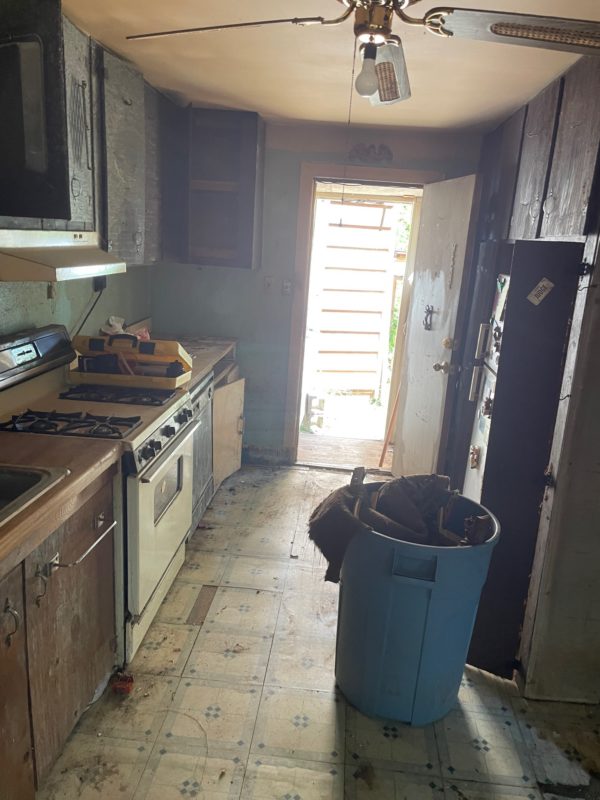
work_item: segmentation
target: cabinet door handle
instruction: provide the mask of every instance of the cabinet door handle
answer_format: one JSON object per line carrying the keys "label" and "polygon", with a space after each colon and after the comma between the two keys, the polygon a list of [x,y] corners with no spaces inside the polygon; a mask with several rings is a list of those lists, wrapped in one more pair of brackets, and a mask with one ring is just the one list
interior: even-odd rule
{"label": "cabinet door handle", "polygon": [[83,562],[87,557],[98,545],[117,525],[117,521],[114,521],[94,542],[76,561],[70,563],[52,562],[48,565],[51,571],[57,568],[69,568],[77,566]]}
{"label": "cabinet door handle", "polygon": [[488,338],[491,328],[491,324],[487,323],[482,323],[480,325],[476,348],[475,357],[476,360],[483,358],[487,350],[487,344]]}
{"label": "cabinet door handle", "polygon": [[481,377],[484,368],[481,366],[474,366],[473,369],[472,376],[469,393],[469,398],[468,398],[470,402],[474,402],[479,398],[480,382]]}
{"label": "cabinet door handle", "polygon": [[35,577],[42,581],[42,585],[43,591],[35,597],[35,602],[38,607],[40,607],[42,599],[46,595],[47,591],[47,584],[48,578],[45,572],[49,565],[43,566],[38,566],[35,573]]}
{"label": "cabinet door handle", "polygon": [[14,629],[6,636],[5,641],[7,646],[11,646],[12,639],[19,629],[20,625],[20,615],[16,610],[11,604],[9,599],[7,597],[4,608],[4,613],[12,616],[14,623]]}

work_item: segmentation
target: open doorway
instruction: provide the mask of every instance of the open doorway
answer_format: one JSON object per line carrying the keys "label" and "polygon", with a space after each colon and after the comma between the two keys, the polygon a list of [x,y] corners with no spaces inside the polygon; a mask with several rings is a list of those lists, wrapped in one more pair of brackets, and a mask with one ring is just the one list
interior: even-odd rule
{"label": "open doorway", "polygon": [[342,466],[391,467],[392,448],[384,445],[397,390],[400,363],[395,354],[398,329],[402,326],[403,296],[411,275],[416,223],[421,193],[421,188],[317,180],[315,186],[309,281],[299,426],[298,462]]}

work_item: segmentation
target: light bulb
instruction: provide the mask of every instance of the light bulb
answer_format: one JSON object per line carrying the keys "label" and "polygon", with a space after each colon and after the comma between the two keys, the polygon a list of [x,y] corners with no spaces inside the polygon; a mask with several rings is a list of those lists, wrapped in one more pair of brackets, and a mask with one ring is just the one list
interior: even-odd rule
{"label": "light bulb", "polygon": [[355,82],[355,87],[358,94],[364,97],[370,97],[378,91],[378,79],[375,68],[375,61],[377,53],[377,49],[376,45],[369,43],[364,47],[363,64],[362,69]]}

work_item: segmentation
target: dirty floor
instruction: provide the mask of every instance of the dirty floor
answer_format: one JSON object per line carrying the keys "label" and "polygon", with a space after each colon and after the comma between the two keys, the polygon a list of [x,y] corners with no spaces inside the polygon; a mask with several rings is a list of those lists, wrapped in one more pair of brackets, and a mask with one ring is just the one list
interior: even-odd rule
{"label": "dirty floor", "polygon": [[131,667],[136,682],[132,694],[121,698],[109,692],[85,714],[39,795],[40,800],[239,800],[561,800],[568,797],[600,798],[600,792],[587,771],[600,772],[600,716],[596,707],[521,701],[512,683],[466,667],[457,708],[437,724],[419,730],[395,722],[367,718],[348,705],[334,687],[334,656],[338,586],[323,583],[324,564],[306,537],[306,521],[312,508],[331,491],[349,480],[346,473],[298,468],[275,470],[247,468],[225,483],[189,544],[187,559]]}

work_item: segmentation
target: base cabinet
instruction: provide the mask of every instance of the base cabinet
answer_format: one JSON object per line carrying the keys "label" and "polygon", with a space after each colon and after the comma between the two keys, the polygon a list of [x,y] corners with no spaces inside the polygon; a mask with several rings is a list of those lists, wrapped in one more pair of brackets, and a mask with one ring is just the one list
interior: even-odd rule
{"label": "base cabinet", "polygon": [[0,797],[4,800],[34,800],[34,788],[33,758],[29,715],[26,641],[25,636],[22,565],[18,565],[0,583]]}
{"label": "base cabinet", "polygon": [[110,482],[92,497],[33,553],[25,561],[25,577],[30,696],[37,782],[45,776],[60,753],[71,731],[82,713],[93,698],[97,688],[110,674],[114,665],[115,612],[114,599],[113,536],[110,530],[113,519],[112,486]]}
{"label": "base cabinet", "polygon": [[216,491],[224,479],[241,468],[242,442],[244,426],[244,397],[245,379],[241,378],[230,383],[215,388],[213,400],[213,464],[214,490]]}

